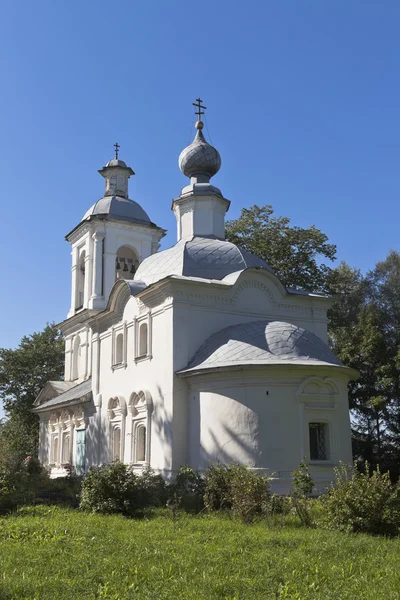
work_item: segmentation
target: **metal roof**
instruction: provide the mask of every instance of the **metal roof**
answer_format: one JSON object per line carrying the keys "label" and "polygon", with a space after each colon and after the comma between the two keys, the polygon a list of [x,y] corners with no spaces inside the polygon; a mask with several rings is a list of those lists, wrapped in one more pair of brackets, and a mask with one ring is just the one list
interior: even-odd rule
{"label": "metal roof", "polygon": [[85,214],[82,219],[82,221],[95,216],[105,218],[135,222],[140,224],[153,225],[144,209],[136,202],[132,200],[118,196],[105,196],[96,202]]}
{"label": "metal roof", "polygon": [[311,332],[307,330],[290,323],[279,321],[260,320],[227,327],[211,335],[199,349],[186,367],[180,373],[207,369],[245,365],[299,364],[344,366],[321,339]]}
{"label": "metal roof", "polygon": [[142,281],[149,285],[171,275],[180,275],[208,279],[221,280],[229,274],[251,267],[261,267],[272,271],[265,261],[241,249],[230,242],[214,238],[195,237],[190,240],[181,240],[171,248],[148,257],[141,263],[135,275],[135,280]]}
{"label": "metal roof", "polygon": [[82,397],[90,393],[92,388],[91,383],[91,378],[83,382],[78,384],[64,392],[52,399],[45,402],[34,409],[35,410],[40,410],[50,408],[62,404],[73,401],[78,400]]}

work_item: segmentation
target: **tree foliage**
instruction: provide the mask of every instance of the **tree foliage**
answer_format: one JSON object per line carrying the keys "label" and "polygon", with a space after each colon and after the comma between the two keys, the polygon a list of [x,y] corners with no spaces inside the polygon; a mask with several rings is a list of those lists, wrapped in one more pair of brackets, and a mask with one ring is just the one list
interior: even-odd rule
{"label": "tree foliage", "polygon": [[399,462],[400,458],[400,389],[399,378],[400,336],[400,256],[397,252],[391,251],[385,261],[380,262],[363,278],[360,272],[342,264],[331,277],[339,292],[337,301],[331,312],[330,336],[334,351],[346,365],[357,369],[360,373],[360,378],[350,383],[349,390],[350,406],[353,412],[353,447],[355,458],[369,463],[373,467],[377,466],[384,470],[390,470],[394,479],[400,474]]}
{"label": "tree foliage", "polygon": [[278,276],[284,285],[293,288],[299,288],[311,291],[329,292],[330,267],[322,261],[326,259],[330,262],[335,259],[336,245],[328,243],[328,237],[313,225],[308,228],[303,228],[291,225],[288,217],[275,216],[271,204],[260,207],[255,205],[248,209],[242,209],[240,218],[226,222],[226,236],[229,241],[265,260]]}
{"label": "tree foliage", "polygon": [[64,344],[62,336],[54,325],[47,325],[44,330],[22,338],[19,346],[15,349],[0,349],[0,399],[3,404],[8,419],[2,426],[0,433],[0,448],[3,453],[15,453],[21,455],[36,454],[38,438],[38,417],[30,411],[37,396],[48,380],[62,380],[64,369]]}

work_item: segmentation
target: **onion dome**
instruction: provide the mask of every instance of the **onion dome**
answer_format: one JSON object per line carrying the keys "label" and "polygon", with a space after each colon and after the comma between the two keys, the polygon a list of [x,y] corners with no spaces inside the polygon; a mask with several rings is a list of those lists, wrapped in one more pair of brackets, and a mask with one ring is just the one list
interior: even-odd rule
{"label": "onion dome", "polygon": [[197,133],[193,142],[182,151],[179,157],[178,163],[180,169],[184,175],[190,178],[195,177],[206,177],[207,181],[219,171],[221,167],[221,158],[218,150],[208,143],[204,137],[202,130],[204,125],[200,118],[196,124]]}

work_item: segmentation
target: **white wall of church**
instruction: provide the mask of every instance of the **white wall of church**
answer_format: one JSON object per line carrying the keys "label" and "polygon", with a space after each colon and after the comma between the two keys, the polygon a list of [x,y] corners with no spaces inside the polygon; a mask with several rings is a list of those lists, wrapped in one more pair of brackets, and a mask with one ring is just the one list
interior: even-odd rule
{"label": "white wall of church", "polygon": [[[321,489],[333,479],[333,466],[341,460],[350,464],[352,459],[350,440],[346,378],[343,382],[340,377],[335,382],[329,378],[329,371],[318,369],[301,372],[286,367],[282,369],[265,369],[255,374],[254,370],[244,369],[239,373],[229,372],[191,377],[189,394],[190,412],[189,447],[189,463],[197,468],[205,469],[210,462],[220,461],[224,463],[238,462],[273,474],[274,491],[287,492],[290,485],[290,474],[305,456],[310,462],[311,470],[317,484]],[[320,423],[327,428],[326,444],[327,460],[310,460],[309,423]],[[302,386],[310,377],[320,383],[320,393],[305,395],[299,392]],[[324,392],[327,373],[332,391],[328,395]]]}
{"label": "white wall of church", "polygon": [[[132,415],[132,396],[145,391],[151,399],[151,431],[146,431],[150,439],[149,458],[153,469],[162,470],[171,468],[172,390],[172,309],[139,312],[136,301],[133,297],[127,304],[121,322],[99,335],[100,343],[99,363],[94,358],[93,373],[94,396],[101,396],[99,411],[100,428],[109,443],[111,439],[109,400],[118,397],[124,406],[125,434],[120,458],[127,463],[133,462],[134,426],[134,415]],[[122,363],[115,364],[115,347],[117,337],[122,334],[124,339],[124,353]],[[139,355],[141,326],[147,325],[148,339],[147,353],[143,356]],[[97,340],[93,349],[93,355],[98,357]],[[102,456],[99,463],[111,458],[108,452],[108,456]]]}

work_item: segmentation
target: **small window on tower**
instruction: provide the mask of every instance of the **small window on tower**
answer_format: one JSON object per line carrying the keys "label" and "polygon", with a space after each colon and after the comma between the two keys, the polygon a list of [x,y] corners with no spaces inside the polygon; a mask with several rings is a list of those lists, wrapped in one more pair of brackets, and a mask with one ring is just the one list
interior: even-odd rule
{"label": "small window on tower", "polygon": [[86,255],[84,250],[80,255],[79,258],[77,277],[76,298],[76,310],[79,310],[83,308],[84,302],[85,274],[85,257]]}

